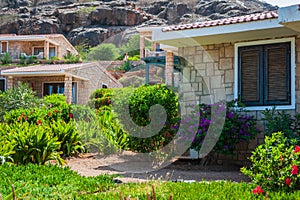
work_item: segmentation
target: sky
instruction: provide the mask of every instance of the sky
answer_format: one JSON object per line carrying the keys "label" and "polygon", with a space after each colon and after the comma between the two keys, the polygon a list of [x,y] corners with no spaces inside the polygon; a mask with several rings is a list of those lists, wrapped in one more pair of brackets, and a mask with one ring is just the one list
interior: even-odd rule
{"label": "sky", "polygon": [[298,0],[261,0],[264,1],[272,5],[276,5],[280,7],[283,7],[291,5],[300,4],[300,1]]}

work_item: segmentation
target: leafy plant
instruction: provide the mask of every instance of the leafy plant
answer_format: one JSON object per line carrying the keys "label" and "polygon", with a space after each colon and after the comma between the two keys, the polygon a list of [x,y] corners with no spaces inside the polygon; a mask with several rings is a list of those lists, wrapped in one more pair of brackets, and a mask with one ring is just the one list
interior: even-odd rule
{"label": "leafy plant", "polygon": [[[156,150],[169,143],[169,142],[173,137],[175,132],[172,132],[171,127],[174,123],[175,124],[178,117],[178,98],[176,94],[165,85],[145,85],[139,87],[130,95],[125,92],[123,94],[118,92],[115,99],[115,105],[114,110],[116,110],[116,114],[126,132],[132,133],[137,131],[143,137],[139,137],[129,136],[129,147],[132,151],[145,152],[150,152]],[[158,113],[161,112],[165,112],[166,116],[166,121],[162,121],[158,118],[154,118],[153,114],[155,111],[155,116],[161,116],[165,113]],[[149,125],[151,122],[154,128],[154,129],[144,129],[149,132],[142,132],[143,127]],[[151,106],[157,106],[157,104],[161,106],[161,109],[153,108],[156,110],[152,110],[152,116],[149,115]],[[155,134],[151,133],[156,128],[158,127],[161,126],[161,129]],[[129,113],[127,108],[128,104],[124,104],[125,100],[129,100]],[[124,100],[118,101],[116,98],[122,99]],[[131,120],[128,120],[128,114],[131,118]],[[148,135],[152,135],[154,136],[144,137]]]}
{"label": "leafy plant", "polygon": [[3,64],[1,65],[6,65],[12,62],[12,61],[11,57],[9,53],[3,53],[5,54],[1,54],[0,57],[0,62]]}
{"label": "leafy plant", "polygon": [[67,53],[69,54],[64,55],[64,62],[68,64],[74,63],[78,63],[81,62],[81,58],[80,55],[75,55],[71,53]]}
{"label": "leafy plant", "polygon": [[6,141],[16,143],[13,149],[14,153],[11,156],[14,162],[18,164],[28,164],[26,163],[44,164],[50,160],[57,160],[61,165],[64,161],[60,158],[60,154],[58,151],[60,147],[60,143],[57,138],[58,137],[53,137],[51,132],[48,127],[46,127],[35,125],[31,125],[26,122],[24,123],[18,123],[7,125],[5,123],[0,131],[4,131],[0,135],[7,135]]}
{"label": "leafy plant", "polygon": [[299,140],[300,126],[300,114],[298,113],[293,116],[289,114],[282,110],[278,110],[277,111],[275,107],[272,109],[267,109],[261,113],[265,114],[264,115],[265,125],[265,135],[270,136],[275,132],[283,132],[284,135],[289,139],[295,139]]}
{"label": "leafy plant", "polygon": [[[140,35],[138,34],[133,36],[127,41],[129,42],[124,43],[119,49],[120,57],[117,59],[123,59],[127,52],[129,57],[133,57],[140,54]],[[146,40],[145,43],[145,48],[151,48],[151,42],[150,42]]]}
{"label": "leafy plant", "polygon": [[273,133],[271,136],[266,136],[265,143],[257,147],[252,153],[250,160],[252,162],[252,166],[249,168],[244,167],[241,170],[243,173],[251,178],[252,182],[258,185],[263,189],[274,190],[294,191],[300,189],[300,177],[298,173],[298,167],[300,167],[300,146],[295,145],[295,141],[293,142],[287,139],[282,132]]}
{"label": "leafy plant", "polygon": [[17,87],[16,85],[13,89],[9,89],[4,92],[0,92],[0,121],[3,121],[3,118],[5,113],[15,109],[22,108],[31,108],[39,106],[41,102],[41,100],[37,97],[35,92],[30,88],[29,88],[27,84],[22,84],[24,83],[19,82]]}
{"label": "leafy plant", "polygon": [[51,125],[50,123],[50,128],[54,137],[61,143],[59,150],[59,151],[63,152],[64,155],[69,156],[83,152],[85,150],[83,145],[79,134],[76,129],[76,126],[71,122],[67,123],[59,121],[52,121]]}
{"label": "leafy plant", "polygon": [[90,102],[89,100],[88,105],[92,108],[98,109],[103,106],[109,106],[111,103],[111,98],[113,93],[113,89],[109,88],[101,88],[103,89],[98,89],[93,92],[90,96]]}

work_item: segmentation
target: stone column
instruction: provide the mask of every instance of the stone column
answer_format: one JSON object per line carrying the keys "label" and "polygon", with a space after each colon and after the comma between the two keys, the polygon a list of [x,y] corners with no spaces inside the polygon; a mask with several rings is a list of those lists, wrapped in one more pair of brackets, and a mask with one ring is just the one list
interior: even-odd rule
{"label": "stone column", "polygon": [[157,51],[157,43],[153,42],[152,43],[152,51],[155,51],[153,52]]}
{"label": "stone column", "polygon": [[7,89],[13,89],[14,83],[13,77],[12,76],[8,76],[7,81]]}
{"label": "stone column", "polygon": [[68,104],[72,103],[72,77],[71,75],[67,75],[65,76],[64,87],[64,95],[66,96],[66,100]]}
{"label": "stone column", "polygon": [[165,75],[165,81],[166,85],[174,86],[173,85],[173,79],[174,63],[174,56],[173,52],[169,51],[167,51],[166,54],[166,58]]}
{"label": "stone column", "polygon": [[44,58],[49,59],[49,43],[50,42],[46,41],[44,43]]}
{"label": "stone column", "polygon": [[145,40],[144,36],[141,35],[140,38],[140,57],[141,59],[145,57],[144,55],[146,54],[144,54],[145,44]]}

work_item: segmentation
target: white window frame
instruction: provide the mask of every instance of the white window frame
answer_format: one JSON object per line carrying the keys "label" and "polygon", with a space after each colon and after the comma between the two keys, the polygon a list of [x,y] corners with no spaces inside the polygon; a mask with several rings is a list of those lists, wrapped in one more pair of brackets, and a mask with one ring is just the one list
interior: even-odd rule
{"label": "white window frame", "polygon": [[252,106],[246,107],[247,110],[254,111],[258,111],[267,109],[271,109],[275,106],[277,110],[278,109],[284,110],[291,109],[289,110],[295,109],[295,80],[296,76],[295,71],[296,67],[295,58],[295,38],[289,37],[291,38],[285,38],[268,40],[254,41],[250,42],[246,42],[236,43],[234,47],[234,99],[238,98],[238,78],[239,73],[238,60],[238,49],[239,47],[248,46],[258,45],[269,44],[273,44],[286,42],[290,42],[291,46],[291,105],[283,105],[265,106]]}

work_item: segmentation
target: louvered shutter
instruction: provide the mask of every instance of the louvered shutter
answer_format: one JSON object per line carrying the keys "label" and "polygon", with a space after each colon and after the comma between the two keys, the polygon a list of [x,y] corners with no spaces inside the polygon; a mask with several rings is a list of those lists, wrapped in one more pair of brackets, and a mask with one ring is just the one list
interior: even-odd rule
{"label": "louvered shutter", "polygon": [[286,105],[290,104],[290,75],[290,43],[279,43],[281,44],[265,45],[264,49],[265,71],[266,72],[264,77],[265,81],[265,92],[264,97],[265,105]]}
{"label": "louvered shutter", "polygon": [[262,87],[262,67],[261,69],[262,61],[262,47],[260,46],[253,46],[251,47],[243,47],[239,48],[239,95],[242,100],[243,103],[248,106],[255,105],[261,105],[263,102],[261,85]]}

